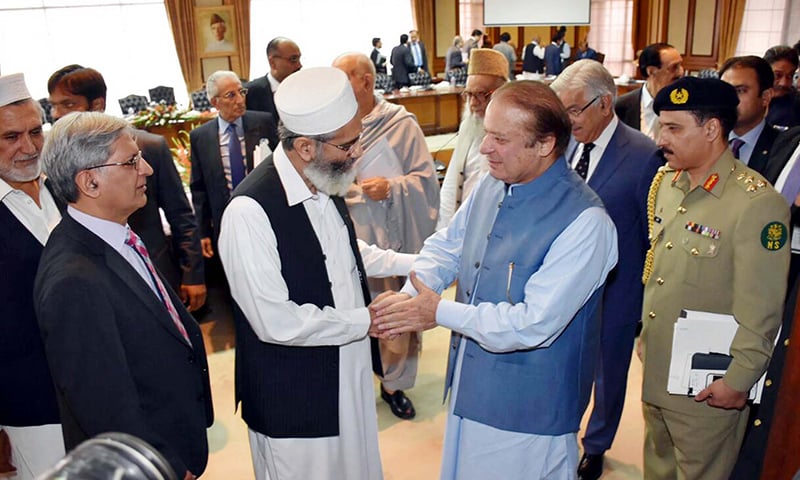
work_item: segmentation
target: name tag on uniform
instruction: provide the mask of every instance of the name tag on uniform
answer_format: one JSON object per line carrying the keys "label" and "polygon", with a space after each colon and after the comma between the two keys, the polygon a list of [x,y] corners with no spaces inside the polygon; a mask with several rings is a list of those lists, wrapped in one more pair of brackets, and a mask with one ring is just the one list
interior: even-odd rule
{"label": "name tag on uniform", "polygon": [[791,248],[792,253],[800,253],[800,227],[794,226],[792,231]]}

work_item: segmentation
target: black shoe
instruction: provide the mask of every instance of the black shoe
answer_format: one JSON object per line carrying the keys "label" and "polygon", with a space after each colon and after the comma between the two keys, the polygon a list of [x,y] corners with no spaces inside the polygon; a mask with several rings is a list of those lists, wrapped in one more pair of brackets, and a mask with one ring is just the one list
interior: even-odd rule
{"label": "black shoe", "polygon": [[595,480],[599,479],[603,472],[603,454],[584,454],[580,462],[577,470],[578,478],[580,480]]}
{"label": "black shoe", "polygon": [[402,390],[397,390],[392,394],[388,394],[381,383],[381,398],[388,403],[393,414],[399,418],[404,419],[413,419],[416,414],[413,404],[410,399],[406,396]]}

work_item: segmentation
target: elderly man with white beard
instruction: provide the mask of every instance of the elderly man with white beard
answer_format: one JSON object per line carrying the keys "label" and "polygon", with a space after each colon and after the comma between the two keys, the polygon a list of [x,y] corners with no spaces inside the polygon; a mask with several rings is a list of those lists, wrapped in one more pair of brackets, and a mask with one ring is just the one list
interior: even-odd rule
{"label": "elderly man with white beard", "polygon": [[353,90],[344,72],[328,66],[302,70],[283,80],[274,97],[281,119],[279,148],[237,187],[223,216],[219,250],[235,303],[234,315],[237,329],[236,373],[236,399],[242,403],[242,417],[248,425],[256,479],[346,479],[369,480],[382,478],[372,371],[382,374],[372,325],[373,314],[366,307],[370,299],[366,276],[407,275],[414,256],[379,250],[356,240],[355,231],[343,198],[355,177],[354,161],[361,155],[361,123]]}
{"label": "elderly man with white beard", "polygon": [[483,123],[486,109],[494,91],[508,81],[509,66],[506,57],[500,52],[490,49],[472,49],[470,56],[466,86],[464,91],[465,105],[454,151],[450,161],[440,193],[440,206],[437,230],[447,226],[456,210],[467,197],[479,180],[488,170],[488,160],[479,150],[481,142],[485,134]]}

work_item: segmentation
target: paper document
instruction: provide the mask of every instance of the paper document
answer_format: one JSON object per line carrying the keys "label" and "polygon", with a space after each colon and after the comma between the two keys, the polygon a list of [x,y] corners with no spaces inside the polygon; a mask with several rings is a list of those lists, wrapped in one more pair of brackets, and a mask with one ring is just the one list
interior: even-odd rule
{"label": "paper document", "polygon": [[385,138],[382,138],[377,142],[363,154],[356,164],[357,172],[357,178],[359,182],[370,178],[379,177],[384,177],[388,179],[399,177],[403,175],[402,167],[399,159]]}
{"label": "paper document", "polygon": [[[681,395],[695,395],[713,381],[724,376],[727,366],[730,361],[730,347],[739,325],[732,315],[687,310],[682,312],[674,326],[674,331],[667,389],[670,394]],[[750,391],[750,398],[756,403],[760,403],[761,393],[765,379],[765,373]]]}

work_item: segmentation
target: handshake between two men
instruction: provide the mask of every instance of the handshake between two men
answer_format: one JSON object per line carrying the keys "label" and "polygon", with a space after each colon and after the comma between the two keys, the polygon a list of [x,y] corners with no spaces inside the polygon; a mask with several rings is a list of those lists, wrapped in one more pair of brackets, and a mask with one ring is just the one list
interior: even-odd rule
{"label": "handshake between two men", "polygon": [[415,297],[403,292],[386,291],[377,296],[369,306],[371,325],[367,333],[373,337],[382,338],[391,340],[403,333],[428,330],[436,327],[436,313],[441,297],[418,278],[415,272],[411,271],[409,275],[409,280],[418,293]]}

